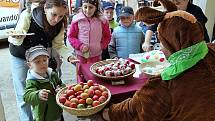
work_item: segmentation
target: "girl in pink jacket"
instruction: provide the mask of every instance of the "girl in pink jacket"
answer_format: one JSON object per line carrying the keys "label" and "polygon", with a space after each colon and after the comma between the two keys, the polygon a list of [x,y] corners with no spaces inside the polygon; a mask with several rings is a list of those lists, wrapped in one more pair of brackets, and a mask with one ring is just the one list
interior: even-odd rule
{"label": "girl in pink jacket", "polygon": [[[93,63],[101,60],[101,56],[102,52],[103,49],[107,48],[111,38],[111,35],[108,21],[103,17],[101,12],[100,11],[100,1],[98,0],[82,0],[82,10],[76,15],[73,18],[70,29],[68,33],[68,39],[71,45],[74,49],[77,57],[80,61],[78,66],[80,66],[80,64],[87,63]],[[78,69],[78,75],[81,75],[81,71],[82,70]]]}

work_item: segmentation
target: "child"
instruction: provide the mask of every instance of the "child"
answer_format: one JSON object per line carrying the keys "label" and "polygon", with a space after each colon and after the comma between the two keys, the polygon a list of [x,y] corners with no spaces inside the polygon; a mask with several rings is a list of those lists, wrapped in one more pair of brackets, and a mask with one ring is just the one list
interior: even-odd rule
{"label": "child", "polygon": [[60,89],[60,85],[61,87],[63,85],[61,81],[55,72],[53,72],[51,68],[48,68],[48,62],[49,56],[47,50],[43,46],[39,45],[39,46],[32,47],[26,51],[26,58],[27,64],[29,68],[27,75],[25,92],[23,97],[25,102],[30,104],[32,105],[34,114],[36,121],[63,121],[62,113],[62,109],[56,104],[56,91]]}
{"label": "child", "polygon": [[122,8],[119,17],[121,25],[115,28],[112,34],[112,39],[109,45],[108,49],[110,56],[110,58],[128,58],[129,56],[129,54],[134,54],[139,53],[143,50],[141,50],[141,46],[143,42],[144,38],[144,35],[140,27],[139,28],[133,20],[134,20],[134,13],[132,8],[127,6]]}
{"label": "child", "polygon": [[140,22],[139,26],[141,27],[144,34],[145,34],[145,38],[144,42],[142,46],[143,51],[150,51],[158,48],[155,48],[158,46],[155,46],[159,44],[159,43],[156,37],[157,32],[156,31],[154,32],[150,30],[148,30],[149,26],[147,26],[144,22]]}
{"label": "child", "polygon": [[[112,34],[114,28],[118,26],[118,24],[114,19],[113,17],[114,13],[114,5],[110,2],[103,1],[102,7],[103,9],[103,13],[107,20],[109,21],[109,26]],[[102,55],[102,60],[109,59],[110,57],[108,52],[108,48],[107,48],[103,50]]]}
{"label": "child", "polygon": [[113,31],[113,29],[118,26],[118,24],[113,17],[114,13],[114,7],[112,3],[110,2],[108,2],[104,1],[102,6],[103,10],[103,13],[106,18],[109,22],[109,26],[111,30],[112,33]]}
{"label": "child", "polygon": [[[100,0],[82,0],[82,9],[79,13],[74,16],[72,21],[71,24],[70,30],[68,34],[68,39],[71,45],[74,49],[78,59],[80,60],[78,67],[82,64],[90,62],[91,63],[93,63],[101,60],[101,56],[102,52],[103,49],[107,48],[109,41],[110,43],[111,35],[108,22],[102,15],[99,9],[100,9]],[[78,69],[78,76],[82,76],[80,68]]]}

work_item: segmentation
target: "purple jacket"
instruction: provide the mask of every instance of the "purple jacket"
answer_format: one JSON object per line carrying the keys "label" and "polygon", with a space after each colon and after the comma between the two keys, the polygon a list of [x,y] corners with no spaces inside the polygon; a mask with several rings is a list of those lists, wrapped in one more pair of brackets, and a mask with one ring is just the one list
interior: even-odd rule
{"label": "purple jacket", "polygon": [[111,35],[108,22],[105,18],[99,17],[101,18],[92,17],[94,18],[88,18],[81,12],[76,15],[73,18],[70,29],[68,33],[68,39],[73,48],[74,48],[77,55],[83,56],[82,51],[81,53],[80,49],[83,44],[88,46],[89,48],[90,57],[100,56],[102,52],[102,49],[108,48],[107,47],[111,39]]}

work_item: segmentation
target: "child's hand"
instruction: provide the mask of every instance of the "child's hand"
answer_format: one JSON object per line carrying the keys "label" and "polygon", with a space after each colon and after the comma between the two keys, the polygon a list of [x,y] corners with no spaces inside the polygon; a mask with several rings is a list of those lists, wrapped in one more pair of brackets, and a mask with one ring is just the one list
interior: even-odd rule
{"label": "child's hand", "polygon": [[48,94],[52,92],[49,90],[43,89],[39,91],[39,96],[40,100],[45,101],[49,100],[48,99]]}
{"label": "child's hand", "polygon": [[109,110],[109,108],[105,108],[102,113],[102,117],[107,121],[110,121],[108,112]]}
{"label": "child's hand", "polygon": [[79,60],[74,56],[69,56],[68,58],[68,62],[73,63],[71,64],[75,64],[79,62],[81,60]]}
{"label": "child's hand", "polygon": [[58,85],[57,86],[55,90],[56,93],[63,88],[62,86]]}
{"label": "child's hand", "polygon": [[84,45],[82,45],[80,49],[82,53],[86,53],[89,49],[88,46]]}
{"label": "child's hand", "polygon": [[146,52],[151,50],[151,48],[150,43],[144,42],[142,45],[142,46],[143,51],[147,51]]}

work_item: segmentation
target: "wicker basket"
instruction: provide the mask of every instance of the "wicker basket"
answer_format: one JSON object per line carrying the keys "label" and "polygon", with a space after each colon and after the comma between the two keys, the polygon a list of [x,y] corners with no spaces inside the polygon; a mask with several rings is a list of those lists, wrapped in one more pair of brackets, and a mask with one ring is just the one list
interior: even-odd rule
{"label": "wicker basket", "polygon": [[135,73],[136,69],[133,69],[132,72],[129,73],[125,75],[121,76],[115,76],[109,77],[101,75],[97,73],[96,74],[96,69],[97,67],[109,64],[113,62],[117,62],[119,60],[102,60],[104,61],[100,61],[93,64],[90,68],[91,73],[92,73],[96,76],[104,80],[109,80],[113,81],[122,80],[128,77],[133,75]]}
{"label": "wicker basket", "polygon": [[56,101],[59,106],[64,110],[66,111],[72,115],[81,116],[89,116],[94,114],[102,110],[110,100],[111,99],[111,95],[110,91],[106,88],[106,89],[108,92],[108,96],[109,96],[107,100],[103,103],[95,107],[87,108],[82,109],[72,108],[65,106],[59,102],[59,98],[67,88],[68,87],[66,87],[62,89],[57,93],[56,97]]}
{"label": "wicker basket", "polygon": [[[151,77],[152,76],[156,76],[160,75],[163,70],[169,66],[170,66],[170,63],[166,61],[167,62],[162,62],[152,61],[154,62],[150,62],[142,63],[140,64],[140,68],[141,72],[146,74],[147,75]],[[157,70],[154,72],[149,72],[142,70],[146,67],[149,67],[154,68]],[[163,67],[158,69],[155,68],[155,67],[159,65]]]}

